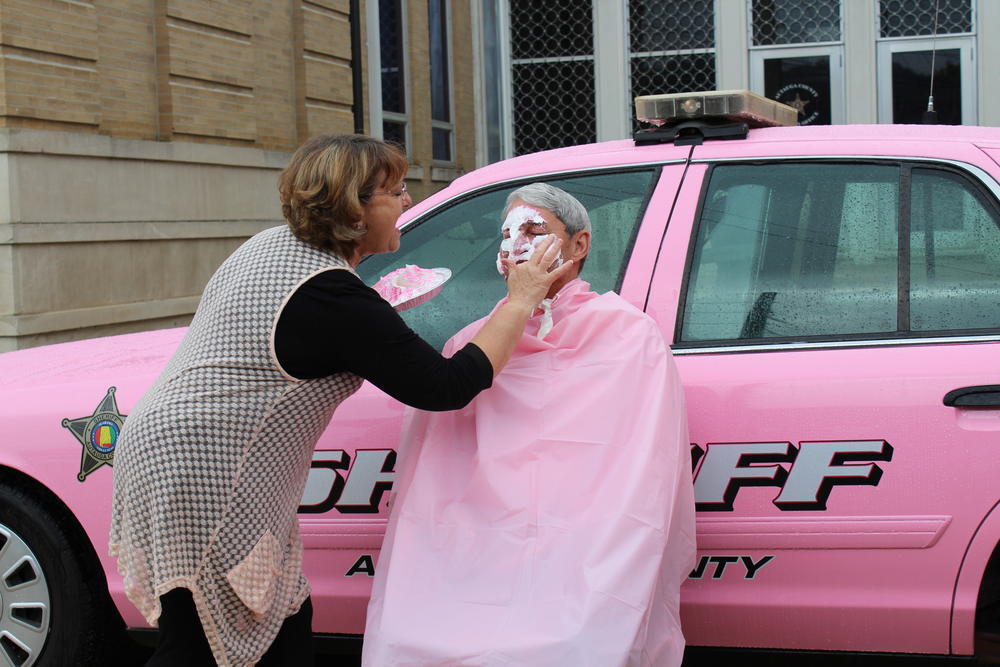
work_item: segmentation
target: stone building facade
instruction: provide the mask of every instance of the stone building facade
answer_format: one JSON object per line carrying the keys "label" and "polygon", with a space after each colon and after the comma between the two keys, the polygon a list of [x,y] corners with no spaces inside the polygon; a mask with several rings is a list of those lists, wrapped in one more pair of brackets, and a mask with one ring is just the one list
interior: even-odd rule
{"label": "stone building facade", "polygon": [[[373,132],[370,102],[379,98],[369,85],[372,71],[378,79],[378,35],[365,32],[372,18],[378,23],[378,6],[391,7],[395,3],[375,0],[4,0],[0,5],[0,352],[47,343],[187,324],[206,281],[221,261],[248,235],[282,222],[275,181],[291,152],[308,137],[323,133]],[[407,151],[411,162],[408,187],[418,199],[476,166],[471,85],[455,85],[472,77],[469,5],[466,0],[395,0],[406,8],[405,54]],[[444,41],[447,56],[449,159],[433,156],[431,95],[415,93],[431,89],[432,47]],[[447,34],[432,36],[428,22],[431,6]]]}

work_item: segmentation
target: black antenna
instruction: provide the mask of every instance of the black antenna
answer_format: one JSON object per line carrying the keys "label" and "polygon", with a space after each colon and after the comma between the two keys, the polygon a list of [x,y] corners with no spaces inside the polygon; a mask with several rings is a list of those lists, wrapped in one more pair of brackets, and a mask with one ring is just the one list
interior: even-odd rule
{"label": "black antenna", "polygon": [[938,120],[937,112],[934,107],[934,81],[936,65],[936,38],[938,30],[939,4],[940,0],[935,0],[934,15],[934,25],[932,47],[932,53],[929,94],[927,108],[923,115],[922,120],[922,124],[937,124]]}

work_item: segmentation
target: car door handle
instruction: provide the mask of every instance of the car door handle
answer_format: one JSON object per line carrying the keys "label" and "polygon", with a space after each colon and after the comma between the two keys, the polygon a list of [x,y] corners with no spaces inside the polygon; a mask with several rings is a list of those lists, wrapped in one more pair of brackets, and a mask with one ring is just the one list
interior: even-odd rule
{"label": "car door handle", "polygon": [[943,399],[944,405],[955,407],[1000,407],[1000,385],[980,385],[959,388],[948,392]]}

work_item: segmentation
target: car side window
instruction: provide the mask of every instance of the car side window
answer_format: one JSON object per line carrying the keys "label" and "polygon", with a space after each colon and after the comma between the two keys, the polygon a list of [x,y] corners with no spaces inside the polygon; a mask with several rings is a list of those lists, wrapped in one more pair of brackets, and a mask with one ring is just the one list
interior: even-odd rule
{"label": "car side window", "polygon": [[1000,221],[995,208],[966,178],[952,172],[932,169],[912,169],[910,267],[911,288],[909,305],[911,328],[917,331],[986,329],[1000,327],[1000,299],[997,294],[1000,283]]}
{"label": "car side window", "polygon": [[[402,237],[400,250],[394,253],[369,257],[358,266],[358,274],[371,286],[383,275],[406,264],[412,264],[425,268],[447,267],[452,271],[452,277],[434,299],[401,314],[411,328],[438,349],[453,335],[467,324],[488,314],[507,290],[495,266],[500,242],[501,214],[508,194],[526,182],[478,193],[434,210],[409,226]],[[640,218],[651,191],[656,169],[639,170],[544,180],[575,195],[587,209],[592,223],[592,249],[580,276],[599,292],[617,290],[620,286]]]}
{"label": "car side window", "polygon": [[1000,229],[993,205],[964,177],[950,170],[918,167],[907,164],[783,163],[718,165],[711,172],[696,232],[678,342],[827,338],[844,339],[894,335],[904,332],[1000,327],[1000,305],[993,296],[1000,271]]}

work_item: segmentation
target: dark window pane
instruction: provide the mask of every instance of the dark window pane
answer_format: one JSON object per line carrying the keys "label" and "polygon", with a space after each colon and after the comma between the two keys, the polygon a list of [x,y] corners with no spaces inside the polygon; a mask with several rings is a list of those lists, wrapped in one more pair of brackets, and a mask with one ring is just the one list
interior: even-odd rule
{"label": "dark window pane", "polygon": [[515,154],[519,155],[554,148],[592,142],[596,141],[595,93],[594,82],[594,62],[589,60],[513,65],[513,93]]}
{"label": "dark window pane", "polygon": [[[420,306],[400,313],[411,328],[440,350],[447,339],[467,324],[487,314],[506,292],[505,283],[496,270],[496,258],[500,242],[501,213],[507,196],[514,185],[475,196],[436,212],[404,233],[399,252],[371,256],[358,266],[358,273],[367,284],[374,284],[379,277],[405,264],[414,264],[426,268],[445,267],[451,269],[452,275],[439,296]],[[572,193],[587,208],[592,224],[591,250],[581,275],[598,293],[618,289],[631,253],[636,228],[650,192],[654,171],[645,171],[605,174],[545,181]]]}
{"label": "dark window pane", "polygon": [[383,121],[383,137],[385,141],[394,143],[405,150],[406,143],[405,140],[405,123],[390,121]]}
{"label": "dark window pane", "polygon": [[447,18],[445,14],[445,0],[429,0],[428,5],[431,88],[431,115],[432,119],[446,122],[450,121],[450,97],[449,84]]}
{"label": "dark window pane", "polygon": [[969,181],[955,173],[930,169],[914,169],[912,173],[910,267],[911,284],[910,320],[913,331],[1000,328],[1000,301],[997,297],[997,287],[1000,283],[1000,226],[995,209]]}
{"label": "dark window pane", "polygon": [[432,128],[432,137],[433,159],[443,161],[452,161],[451,140],[451,131],[446,129],[436,128]]}
{"label": "dark window pane", "polygon": [[898,197],[899,168],[891,166],[852,164],[783,164],[718,166],[712,171],[698,228],[685,304],[681,340],[688,341],[809,337],[891,332],[897,331]]}
{"label": "dark window pane", "polygon": [[753,0],[753,45],[773,45],[840,41],[841,33],[840,0],[812,0],[805,2],[798,0]]}
{"label": "dark window pane", "polygon": [[383,110],[401,113],[406,113],[402,21],[400,0],[379,0],[379,28],[381,71],[382,103]]}
{"label": "dark window pane", "polygon": [[690,49],[714,48],[715,36],[714,13],[714,0],[676,0],[672,2],[665,2],[661,0],[631,0],[629,4],[630,46],[632,52],[659,51]]}
{"label": "dark window pane", "polygon": [[927,106],[931,83],[931,63],[934,62],[933,96],[939,124],[961,125],[962,112],[961,103],[961,66],[959,49],[937,50],[936,55],[929,51],[896,52],[892,54],[893,123],[920,123]]}
{"label": "dark window pane", "polygon": [[715,53],[700,54],[642,57],[633,58],[631,64],[632,90],[633,96],[652,94],[665,94],[681,92],[715,90]]}
{"label": "dark window pane", "polygon": [[511,51],[513,60],[523,59],[588,55],[593,55],[593,25],[591,0],[548,0],[541,2],[534,0],[510,0]]}
{"label": "dark window pane", "polygon": [[895,37],[961,33],[972,32],[972,0],[880,0],[880,31],[882,37]]}
{"label": "dark window pane", "polygon": [[641,57],[632,57],[631,64],[632,102],[633,106],[631,115],[634,131],[644,126],[635,120],[634,107],[634,97],[649,94],[664,94],[695,91],[707,91],[716,89],[715,53]]}
{"label": "dark window pane", "polygon": [[796,108],[800,125],[822,125],[831,124],[830,75],[829,56],[813,56],[809,57],[777,58],[764,60],[764,82],[765,96],[769,98]]}

